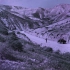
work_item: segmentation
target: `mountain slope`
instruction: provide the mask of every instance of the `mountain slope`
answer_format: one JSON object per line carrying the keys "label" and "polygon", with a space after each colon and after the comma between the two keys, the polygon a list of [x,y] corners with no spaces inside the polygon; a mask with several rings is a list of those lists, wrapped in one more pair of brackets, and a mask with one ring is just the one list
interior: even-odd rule
{"label": "mountain slope", "polygon": [[[70,15],[69,11],[70,9],[70,5],[59,5],[51,9],[47,9],[41,8],[35,9],[21,8],[23,7],[13,6],[1,5],[0,8],[0,69],[3,70],[70,70],[70,49],[70,44],[61,44],[57,43],[58,39],[65,37],[63,38],[68,41],[66,43],[68,42],[70,35]],[[47,41],[45,40],[47,37]],[[51,41],[52,39],[53,41]],[[54,41],[55,39],[56,41]]]}
{"label": "mountain slope", "polygon": [[[67,18],[69,18],[69,11],[65,12],[67,11],[65,11],[67,7],[66,8],[67,4],[63,9],[62,5],[56,7],[51,9],[47,9],[41,8],[35,9],[21,8],[23,7],[11,6],[4,5],[0,6],[0,16],[3,23],[6,24],[7,28],[8,26],[10,30],[15,30],[16,29],[20,30],[31,29],[35,29],[41,27],[47,26],[53,24],[55,22],[57,22],[63,20]],[[58,8],[60,13],[57,12],[56,14],[56,12]]]}
{"label": "mountain slope", "polygon": [[70,5],[68,4],[61,4],[63,5],[59,5],[53,8],[49,9],[40,8],[36,9],[30,9],[17,6],[10,6],[4,5],[0,6],[0,20],[7,28],[7,29],[12,31],[13,30],[24,31],[29,33],[33,35],[35,35],[39,37],[46,38],[53,40],[57,40],[57,41],[61,38],[63,38],[68,41],[66,42],[68,43],[70,35],[69,33],[70,33],[69,27],[70,25],[69,23],[70,19]]}

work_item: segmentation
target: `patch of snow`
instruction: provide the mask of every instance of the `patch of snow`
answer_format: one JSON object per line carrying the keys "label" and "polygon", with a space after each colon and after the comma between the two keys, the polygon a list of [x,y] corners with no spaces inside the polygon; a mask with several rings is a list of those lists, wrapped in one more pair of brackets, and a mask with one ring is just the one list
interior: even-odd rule
{"label": "patch of snow", "polygon": [[7,27],[8,27],[8,23],[7,23],[6,19],[1,18],[1,19],[4,23],[6,26]]}
{"label": "patch of snow", "polygon": [[59,43],[55,41],[47,40],[47,43],[45,39],[34,36],[24,32],[25,31],[20,31],[20,33],[22,33],[26,35],[30,40],[40,45],[42,46],[40,47],[48,46],[46,47],[50,47],[55,51],[59,50],[63,53],[68,52],[70,52],[70,44],[59,44]]}
{"label": "patch of snow", "polygon": [[68,21],[70,22],[70,18],[67,18],[67,19],[60,21],[51,25],[45,27],[55,28],[53,27],[58,26],[69,24],[70,23],[65,23]]}
{"label": "patch of snow", "polygon": [[16,12],[22,15],[32,16],[30,15],[35,12],[36,12],[36,9],[24,8],[18,9],[15,7],[13,5],[11,11],[14,12]]}

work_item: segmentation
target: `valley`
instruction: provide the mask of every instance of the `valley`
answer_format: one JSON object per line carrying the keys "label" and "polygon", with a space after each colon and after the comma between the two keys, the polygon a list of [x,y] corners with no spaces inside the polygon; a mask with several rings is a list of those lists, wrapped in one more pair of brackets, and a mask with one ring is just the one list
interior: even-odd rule
{"label": "valley", "polygon": [[18,6],[0,5],[0,70],[70,70],[70,4],[60,4],[62,5],[58,5],[53,8],[48,9],[39,7],[40,8],[34,9],[26,8]]}

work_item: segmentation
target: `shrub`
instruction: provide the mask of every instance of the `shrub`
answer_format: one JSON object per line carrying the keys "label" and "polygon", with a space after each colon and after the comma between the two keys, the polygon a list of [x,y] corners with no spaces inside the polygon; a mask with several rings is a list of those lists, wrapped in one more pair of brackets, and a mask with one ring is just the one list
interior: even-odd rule
{"label": "shrub", "polygon": [[0,25],[0,33],[5,34],[3,35],[8,35],[8,31],[6,27],[5,26],[1,20]]}
{"label": "shrub", "polygon": [[39,18],[40,18],[40,16],[38,12],[37,12],[33,14],[34,17]]}
{"label": "shrub", "polygon": [[44,49],[43,47],[44,51],[51,52],[53,52],[53,49],[50,47],[44,47]]}
{"label": "shrub", "polygon": [[18,40],[18,39],[15,33],[13,31],[10,35],[10,39],[13,40]]}
{"label": "shrub", "polygon": [[23,45],[17,40],[15,42],[14,40],[11,44],[11,47],[16,51],[22,52],[23,51],[23,47],[22,49]]}
{"label": "shrub", "polygon": [[56,54],[60,54],[60,50],[58,50],[54,53]]}
{"label": "shrub", "polygon": [[3,39],[5,38],[0,35],[0,42],[5,42],[7,40]]}
{"label": "shrub", "polygon": [[65,59],[70,61],[70,53],[68,52],[63,54],[62,53],[62,57]]}
{"label": "shrub", "polygon": [[59,39],[58,42],[62,44],[66,44],[66,40],[62,39]]}
{"label": "shrub", "polygon": [[14,54],[13,56],[13,50],[10,48],[9,47],[5,47],[1,52],[1,59],[4,60],[9,59],[7,60],[16,61],[18,60]]}

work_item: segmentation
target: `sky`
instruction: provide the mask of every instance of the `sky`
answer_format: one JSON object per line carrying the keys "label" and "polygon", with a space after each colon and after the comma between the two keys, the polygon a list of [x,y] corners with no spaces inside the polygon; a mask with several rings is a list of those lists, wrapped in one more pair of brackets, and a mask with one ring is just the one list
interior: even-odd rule
{"label": "sky", "polygon": [[0,0],[0,4],[7,5],[11,5],[20,6],[28,8],[36,8],[40,7],[45,8],[50,8],[60,4],[70,4],[70,0]]}

